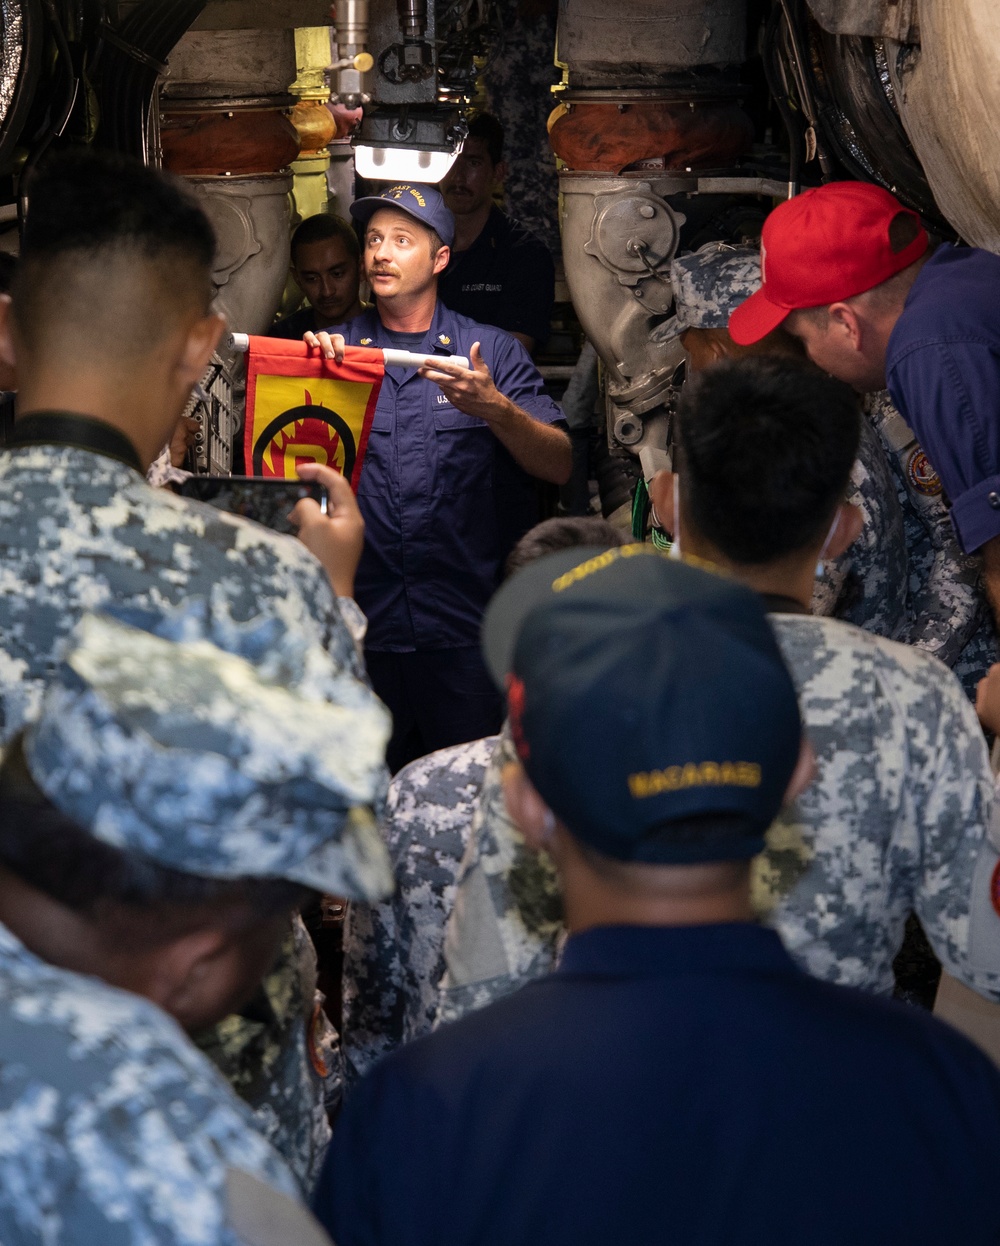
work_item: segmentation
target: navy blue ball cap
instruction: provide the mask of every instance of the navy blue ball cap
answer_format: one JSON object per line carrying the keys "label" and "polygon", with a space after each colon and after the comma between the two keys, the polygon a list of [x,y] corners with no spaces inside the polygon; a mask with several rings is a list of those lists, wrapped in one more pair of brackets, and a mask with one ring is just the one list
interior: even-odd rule
{"label": "navy blue ball cap", "polygon": [[376,195],[364,197],[351,204],[350,213],[355,220],[365,223],[380,209],[389,207],[401,210],[425,225],[435,230],[444,243],[450,247],[454,240],[455,227],[454,216],[436,187],[418,183],[398,183],[387,187]]}
{"label": "navy blue ball cap", "polygon": [[574,548],[539,559],[508,580],[492,600],[483,623],[483,649],[492,675],[507,692],[512,734],[526,772],[543,798],[574,836],[609,857],[623,861],[674,864],[747,858],[762,850],[764,833],[778,812],[799,756],[801,729],[796,692],[758,595],[721,575],[670,559],[645,544],[607,550]]}

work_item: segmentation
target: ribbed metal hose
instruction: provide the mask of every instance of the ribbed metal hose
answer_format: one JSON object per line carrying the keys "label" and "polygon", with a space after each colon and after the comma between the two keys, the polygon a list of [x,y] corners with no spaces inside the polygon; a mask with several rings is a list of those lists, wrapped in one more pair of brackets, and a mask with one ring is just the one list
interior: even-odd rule
{"label": "ribbed metal hose", "polygon": [[207,0],[144,0],[125,20],[105,45],[102,61],[99,94],[101,118],[96,140],[100,145],[130,154],[147,161],[151,158],[147,148],[150,113],[157,81],[171,51],[205,7]]}

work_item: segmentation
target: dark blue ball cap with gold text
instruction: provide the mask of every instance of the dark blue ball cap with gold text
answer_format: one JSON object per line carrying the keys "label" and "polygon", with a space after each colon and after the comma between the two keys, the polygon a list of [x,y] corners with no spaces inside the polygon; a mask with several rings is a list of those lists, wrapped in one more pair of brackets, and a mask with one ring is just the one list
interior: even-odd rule
{"label": "dark blue ball cap with gold text", "polygon": [[432,186],[418,183],[397,183],[386,187],[376,195],[364,197],[353,202],[350,207],[351,217],[365,224],[378,210],[386,207],[395,208],[404,212],[434,230],[445,244],[450,247],[454,240],[455,224],[453,215],[439,191]]}
{"label": "dark blue ball cap with gold text", "polygon": [[541,558],[514,575],[497,592],[483,619],[483,648],[492,676],[507,693],[511,728],[521,761],[541,796],[576,838],[615,860],[668,864],[746,858],[762,850],[764,832],[778,813],[800,754],[801,726],[796,693],[759,595],[725,577],[667,557],[646,544],[610,549],[571,549]]}

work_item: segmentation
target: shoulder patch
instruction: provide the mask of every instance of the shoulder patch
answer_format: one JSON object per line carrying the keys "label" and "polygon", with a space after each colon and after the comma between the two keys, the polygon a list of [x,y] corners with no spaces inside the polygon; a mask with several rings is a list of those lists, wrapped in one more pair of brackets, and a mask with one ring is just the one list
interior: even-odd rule
{"label": "shoulder patch", "polygon": [[942,483],[924,451],[918,447],[912,451],[907,460],[906,467],[907,480],[912,488],[921,495],[931,497],[940,495],[942,491]]}

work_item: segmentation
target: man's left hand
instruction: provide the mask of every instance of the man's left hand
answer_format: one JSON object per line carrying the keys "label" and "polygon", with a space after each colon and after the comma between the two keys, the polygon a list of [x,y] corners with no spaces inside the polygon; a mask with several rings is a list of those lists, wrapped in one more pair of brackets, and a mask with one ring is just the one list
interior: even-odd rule
{"label": "man's left hand", "polygon": [[419,369],[418,375],[436,383],[454,407],[466,414],[490,422],[502,419],[509,405],[509,400],[504,398],[497,389],[480,350],[480,343],[476,342],[472,346],[470,353],[471,368],[467,369],[443,360],[430,363]]}

